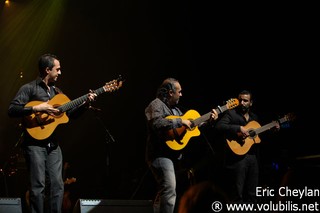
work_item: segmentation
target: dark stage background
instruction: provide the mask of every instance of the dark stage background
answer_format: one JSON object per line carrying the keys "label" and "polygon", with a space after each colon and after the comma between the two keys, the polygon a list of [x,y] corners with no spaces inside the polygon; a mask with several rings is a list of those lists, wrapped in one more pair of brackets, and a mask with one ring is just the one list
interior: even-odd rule
{"label": "dark stage background", "polygon": [[[61,57],[62,74],[57,84],[71,100],[87,93],[89,89],[96,89],[121,75],[126,79],[119,91],[100,95],[95,105],[101,112],[88,111],[83,117],[57,127],[65,160],[71,164],[67,176],[78,178],[72,187],[74,197],[80,198],[153,199],[154,182],[144,163],[144,153],[146,136],[144,114],[144,109],[155,96],[156,89],[165,77],[178,78],[184,91],[179,105],[187,109],[195,109],[201,114],[207,113],[213,108],[236,96],[241,89],[250,89],[254,95],[254,109],[260,116],[263,125],[288,113],[294,113],[296,118],[289,127],[281,129],[276,135],[266,136],[266,141],[262,143],[262,180],[269,184],[277,176],[279,181],[288,168],[297,167],[311,173],[299,180],[303,184],[311,183],[309,179],[319,172],[319,151],[313,123],[316,119],[316,67],[318,39],[316,15],[312,5],[244,5],[232,4],[218,5],[202,1],[147,1],[99,0],[95,1],[73,0],[60,1],[18,0],[6,4],[2,0],[0,10],[0,66],[1,71],[0,140],[1,196],[21,197],[25,190],[25,169],[19,147],[20,130],[18,125],[19,121],[7,117],[7,110],[9,103],[21,85],[37,77],[37,58],[48,51]],[[191,141],[189,150],[191,165],[200,165],[214,140],[209,130]],[[110,141],[107,131],[111,134],[115,141]]]}

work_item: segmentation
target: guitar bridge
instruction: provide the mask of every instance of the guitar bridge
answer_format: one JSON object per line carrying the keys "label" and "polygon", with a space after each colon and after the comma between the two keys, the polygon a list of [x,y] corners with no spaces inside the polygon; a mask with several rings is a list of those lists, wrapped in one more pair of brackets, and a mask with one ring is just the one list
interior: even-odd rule
{"label": "guitar bridge", "polygon": [[40,128],[43,129],[44,129],[44,125],[43,124],[45,123],[42,122],[40,114],[38,113],[39,114],[35,114],[35,117]]}
{"label": "guitar bridge", "polygon": [[179,145],[183,145],[183,144],[180,139],[179,135],[176,129],[173,129],[174,137],[176,141]]}

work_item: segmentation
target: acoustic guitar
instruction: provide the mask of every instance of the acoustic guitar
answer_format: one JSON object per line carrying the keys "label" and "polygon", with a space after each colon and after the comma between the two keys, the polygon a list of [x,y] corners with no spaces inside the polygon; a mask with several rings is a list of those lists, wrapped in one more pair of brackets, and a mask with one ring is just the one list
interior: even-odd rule
{"label": "acoustic guitar", "polygon": [[244,138],[240,137],[234,140],[228,139],[227,138],[227,143],[230,148],[235,154],[239,155],[243,155],[247,153],[253,145],[261,142],[261,139],[259,138],[259,134],[266,131],[271,129],[276,126],[292,120],[293,120],[294,116],[293,114],[288,114],[278,120],[274,121],[271,122],[263,126],[262,126],[256,121],[250,121],[245,127],[249,132],[249,136]]}
{"label": "acoustic guitar", "polygon": [[[201,116],[200,115],[196,110],[188,110],[184,115],[180,116],[171,115],[166,117],[166,119],[174,119],[178,118],[185,119],[192,121],[192,128],[190,129],[184,125],[181,127],[169,130],[167,134],[168,135],[168,139],[166,142],[167,146],[173,150],[180,150],[184,148],[188,143],[191,138],[200,135],[200,131],[198,127],[201,124],[205,122],[210,119],[211,115],[211,111]],[[229,109],[232,109],[239,105],[239,100],[235,98],[228,100],[226,104],[222,106],[219,106],[215,109],[218,113],[219,114]]]}
{"label": "acoustic guitar", "polygon": [[[38,112],[25,117],[23,120],[24,125],[28,133],[34,138],[38,140],[42,140],[48,138],[54,131],[58,125],[69,122],[69,119],[65,112],[80,105],[87,100],[87,94],[80,97],[71,101],[66,95],[62,94],[56,94],[48,103],[55,107],[61,112],[55,115],[50,115],[46,113]],[[93,91],[98,95],[108,92],[112,92],[118,90],[122,86],[123,82],[122,78],[120,75],[119,78],[111,81],[107,83],[103,86]],[[31,107],[42,103],[44,102],[38,101],[32,101],[27,103],[25,107]]]}

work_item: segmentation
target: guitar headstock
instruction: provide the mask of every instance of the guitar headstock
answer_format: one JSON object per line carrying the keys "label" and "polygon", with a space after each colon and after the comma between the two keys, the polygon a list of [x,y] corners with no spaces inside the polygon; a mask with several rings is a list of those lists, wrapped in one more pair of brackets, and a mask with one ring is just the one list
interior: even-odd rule
{"label": "guitar headstock", "polygon": [[74,177],[70,178],[66,178],[66,180],[64,182],[65,185],[68,185],[72,183],[76,182],[76,178]]}
{"label": "guitar headstock", "polygon": [[231,98],[233,99],[229,99],[227,102],[226,106],[228,109],[232,109],[238,106],[239,104],[239,100],[236,98]]}
{"label": "guitar headstock", "polygon": [[124,81],[121,75],[120,74],[118,78],[106,83],[103,87],[106,92],[112,92],[118,90],[121,86],[122,88],[122,85]]}
{"label": "guitar headstock", "polygon": [[296,118],[295,114],[293,113],[289,113],[287,114],[278,120],[278,121],[282,128],[287,127],[291,126],[289,125],[290,123],[288,122],[295,120]]}

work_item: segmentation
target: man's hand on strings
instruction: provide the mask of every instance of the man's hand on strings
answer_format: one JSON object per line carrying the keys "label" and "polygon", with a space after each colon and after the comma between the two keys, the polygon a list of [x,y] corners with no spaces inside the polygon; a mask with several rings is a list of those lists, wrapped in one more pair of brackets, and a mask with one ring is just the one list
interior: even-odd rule
{"label": "man's hand on strings", "polygon": [[97,96],[97,95],[94,91],[90,89],[88,94],[87,97],[86,103],[89,103],[90,105],[90,103],[95,101]]}
{"label": "man's hand on strings", "polygon": [[47,102],[49,101],[45,102],[44,102],[40,104],[36,105],[32,107],[32,111],[35,113],[40,112],[46,113],[50,115],[56,115],[60,113],[60,111],[56,108],[55,108],[50,104]]}

